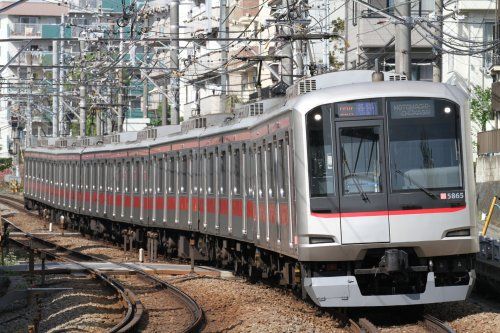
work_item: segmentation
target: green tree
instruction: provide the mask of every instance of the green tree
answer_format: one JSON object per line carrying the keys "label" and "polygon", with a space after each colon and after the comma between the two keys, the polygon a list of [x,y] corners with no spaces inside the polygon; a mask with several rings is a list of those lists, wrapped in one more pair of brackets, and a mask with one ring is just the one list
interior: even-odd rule
{"label": "green tree", "polygon": [[480,127],[481,131],[486,131],[486,126],[489,120],[491,120],[492,115],[491,94],[491,88],[487,88],[485,89],[478,86],[473,87],[473,97],[471,100],[471,120],[475,123]]}

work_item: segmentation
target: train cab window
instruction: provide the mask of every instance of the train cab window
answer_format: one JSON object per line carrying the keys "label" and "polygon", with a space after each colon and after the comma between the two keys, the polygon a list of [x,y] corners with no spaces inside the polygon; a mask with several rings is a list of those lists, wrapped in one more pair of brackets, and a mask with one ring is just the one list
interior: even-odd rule
{"label": "train cab window", "polygon": [[137,161],[134,161],[133,169],[133,173],[132,177],[133,181],[132,182],[133,192],[135,193],[139,193],[140,189],[141,171],[141,164],[139,160],[135,160]]}
{"label": "train cab window", "polygon": [[169,160],[168,171],[169,175],[168,186],[168,192],[170,193],[174,193],[175,183],[175,159],[174,157],[170,157]]}
{"label": "train cab window", "polygon": [[225,194],[226,192],[227,182],[226,178],[227,176],[226,153],[225,151],[221,151],[219,157],[220,173],[220,177],[219,188],[220,194]]}
{"label": "train cab window", "polygon": [[185,193],[187,192],[188,172],[188,159],[186,155],[181,156],[181,164],[180,169],[181,167],[180,174],[181,181],[180,188],[180,193]]}
{"label": "train cab window", "polygon": [[[387,114],[388,118],[390,173],[391,186],[393,191],[421,191],[422,188],[427,189],[462,188],[462,167],[459,107],[453,103],[445,100],[422,98],[395,98],[387,100]],[[405,156],[405,158],[397,158],[397,156]]]}
{"label": "train cab window", "polygon": [[332,139],[332,129],[331,106],[327,105],[318,107],[310,111],[306,116],[307,139],[308,149],[308,159],[309,187],[311,197],[325,197],[335,195],[334,168],[334,159]]}
{"label": "train cab window", "polygon": [[207,178],[208,178],[207,185],[207,190],[208,194],[214,194],[215,180],[214,163],[215,165],[214,157],[214,153],[210,152],[208,156],[207,167],[208,167]]}
{"label": "train cab window", "polygon": [[240,149],[235,149],[233,155],[233,170],[231,173],[233,176],[233,194],[236,195],[241,195],[241,166],[242,166],[241,162],[241,158]]}

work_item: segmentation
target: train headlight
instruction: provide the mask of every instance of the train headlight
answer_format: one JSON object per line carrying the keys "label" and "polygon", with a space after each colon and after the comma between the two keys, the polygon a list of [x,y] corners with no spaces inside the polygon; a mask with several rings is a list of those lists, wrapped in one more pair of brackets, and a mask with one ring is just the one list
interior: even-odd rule
{"label": "train headlight", "polygon": [[445,107],[444,110],[445,113],[447,114],[451,113],[452,109],[451,111],[451,107]]}
{"label": "train headlight", "polygon": [[314,118],[316,121],[321,121],[322,117],[322,115],[320,114],[316,114],[315,113]]}
{"label": "train headlight", "polygon": [[470,236],[470,229],[466,228],[468,229],[462,229],[450,231],[446,233],[446,237],[463,237]]}

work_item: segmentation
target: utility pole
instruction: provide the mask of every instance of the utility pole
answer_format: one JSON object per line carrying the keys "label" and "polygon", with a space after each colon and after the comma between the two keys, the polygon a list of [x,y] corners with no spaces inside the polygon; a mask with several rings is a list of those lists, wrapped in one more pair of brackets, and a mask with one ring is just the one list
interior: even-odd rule
{"label": "utility pole", "polygon": [[345,7],[344,31],[344,70],[348,70],[348,44],[349,38],[348,40],[349,34],[349,5],[350,1],[346,0]]}
{"label": "utility pole", "polygon": [[[79,91],[79,95],[80,99],[79,103],[80,115],[80,137],[83,137],[82,138],[86,136],[86,100],[85,71],[82,70],[80,74],[81,86],[80,84]],[[82,54],[85,52],[85,43],[84,41],[80,41],[80,50]]]}
{"label": "utility pole", "polygon": [[[52,137],[59,137],[59,100],[58,96],[59,94],[60,76],[59,72],[61,67],[57,66],[52,69],[52,83],[55,90],[52,99]],[[56,39],[52,43],[53,52],[52,56],[53,64],[56,65],[59,63],[59,43]]]}
{"label": "utility pole", "polygon": [[[143,118],[147,118],[148,116],[148,86],[149,82],[144,74],[142,75],[143,81],[143,91],[142,95],[141,106]],[[145,42],[144,47],[144,52],[143,57],[144,61],[147,61],[148,53],[148,47],[147,42]],[[148,27],[149,25],[149,20],[145,18],[145,26]]]}
{"label": "utility pole", "polygon": [[[173,104],[171,110],[171,125],[178,125],[180,120],[180,108],[179,85],[180,80],[178,76],[179,68],[179,0],[172,0],[170,4],[170,35],[172,39],[171,43],[170,58],[171,68],[172,68],[170,80],[171,89],[173,96]],[[222,8],[222,2],[221,5]]]}
{"label": "utility pole", "polygon": [[[282,72],[282,80],[287,86],[291,86],[293,83],[293,54],[292,43],[289,41],[284,41],[284,47],[282,48],[282,52],[283,58],[281,62]],[[283,35],[291,35],[293,30],[288,27],[284,26],[283,25],[282,30]],[[289,23],[292,24],[292,22]]]}
{"label": "utility pole", "polygon": [[30,52],[26,52],[27,74],[27,80],[29,80],[30,90],[30,91],[27,97],[26,118],[26,131],[25,146],[26,148],[31,146],[32,128],[32,117],[31,100],[30,95],[31,97],[31,87],[33,82],[32,69],[32,53]]}
{"label": "utility pole", "polygon": [[395,14],[405,20],[405,22],[396,22],[395,57],[396,73],[406,75],[407,79],[411,80],[411,24],[410,20],[411,16],[411,1],[405,0],[394,0]]}
{"label": "utility pole", "polygon": [[[124,86],[123,71],[123,57],[121,57],[119,63],[120,68],[118,70],[118,82],[119,84],[117,104],[118,104],[117,125],[117,131],[122,133],[123,129],[123,120],[124,98],[124,89],[123,84]],[[119,31],[120,40],[119,47],[119,53],[123,55],[124,49],[124,28],[120,26]]]}
{"label": "utility pole", "polygon": [[436,26],[438,27],[436,33],[439,37],[436,41],[436,55],[432,63],[433,67],[433,82],[442,82],[442,57],[443,53],[442,51],[443,23],[444,25],[443,18],[443,0],[435,0],[435,13],[437,22]]}
{"label": "utility pole", "polygon": [[[59,113],[58,120],[60,130],[59,131],[59,135],[65,135],[69,133],[69,127],[65,116],[64,107],[64,99],[63,94],[64,90],[63,81],[65,70],[61,68],[58,73],[58,99],[59,105],[58,109]],[[61,17],[60,36],[61,40],[59,43],[58,51],[59,55],[58,63],[62,66],[64,63],[64,42],[63,40],[65,32],[65,18],[63,13]]]}
{"label": "utility pole", "polygon": [[220,44],[221,46],[221,97],[220,95],[221,108],[220,108],[223,113],[226,112],[226,105],[229,79],[228,78],[227,64],[228,58],[228,51],[227,49],[228,43],[226,39],[228,38],[229,22],[227,11],[227,0],[220,0],[220,14],[219,37],[221,40]]}

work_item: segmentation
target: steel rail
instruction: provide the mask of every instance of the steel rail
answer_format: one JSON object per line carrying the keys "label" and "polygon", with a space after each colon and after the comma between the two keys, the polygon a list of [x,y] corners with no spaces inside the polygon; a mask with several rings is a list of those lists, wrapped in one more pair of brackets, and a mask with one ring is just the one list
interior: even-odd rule
{"label": "steel rail", "polygon": [[[144,309],[142,304],[135,294],[128,289],[124,287],[121,283],[105,274],[98,271],[76,260],[69,258],[69,256],[56,253],[54,251],[61,251],[75,255],[76,251],[70,250],[36,237],[29,233],[22,230],[10,221],[5,218],[2,218],[3,222],[8,224],[25,235],[29,240],[33,240],[49,247],[49,249],[43,249],[37,248],[33,250],[46,254],[49,257],[75,264],[83,268],[96,277],[100,279],[117,292],[120,296],[122,301],[127,309],[127,311],[123,319],[109,330],[107,332],[128,332],[136,326],[143,315]],[[26,248],[32,248],[32,244],[23,242],[20,240],[13,238],[9,238],[9,242],[16,243],[18,246]]]}
{"label": "steel rail", "polygon": [[[91,261],[108,262],[135,272],[144,278],[151,280],[158,284],[163,288],[169,290],[174,297],[184,304],[191,314],[192,320],[191,322],[182,332],[188,333],[200,331],[204,322],[204,313],[200,305],[191,297],[178,288],[167,282],[154,276],[139,268],[123,263],[108,261],[92,255],[83,253],[70,249],[58,245],[39,237],[37,237],[28,232],[25,232],[12,222],[4,218],[2,218],[4,222],[8,223],[14,228],[25,234],[30,238],[46,246],[51,247],[55,250],[65,253],[69,256],[73,256],[86,261]],[[128,291],[135,300],[140,303],[136,295],[129,290]],[[141,316],[144,309],[141,302],[139,308],[141,311]],[[75,261],[73,262],[85,267],[83,263]],[[4,200],[4,196],[0,195],[0,202]],[[123,290],[127,295],[127,290],[122,286]],[[102,273],[96,272],[97,275],[105,275]],[[120,282],[114,281],[119,285],[121,286]],[[68,258],[69,262],[73,260]]]}
{"label": "steel rail", "polygon": [[357,322],[349,317],[349,329],[354,333],[378,333],[379,329],[372,323],[366,318],[359,318]]}
{"label": "steel rail", "polygon": [[429,331],[435,333],[455,333],[455,330],[449,326],[450,325],[429,314],[424,314],[423,319],[422,325]]}

